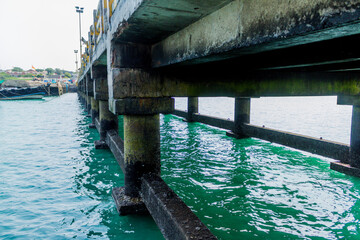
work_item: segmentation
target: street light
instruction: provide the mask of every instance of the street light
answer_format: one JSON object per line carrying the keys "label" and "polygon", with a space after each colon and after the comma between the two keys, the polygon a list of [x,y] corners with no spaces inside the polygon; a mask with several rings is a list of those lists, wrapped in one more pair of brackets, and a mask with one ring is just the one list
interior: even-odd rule
{"label": "street light", "polygon": [[81,38],[82,40],[81,31],[81,13],[83,13],[83,9],[85,8],[77,6],[74,8],[76,8],[76,12],[79,13],[79,23],[80,39],[80,58],[81,60],[82,52],[82,47]]}
{"label": "street light", "polygon": [[76,74],[78,71],[78,63],[77,56],[78,50],[74,50],[74,51],[76,58],[76,63],[75,61],[76,65]]}

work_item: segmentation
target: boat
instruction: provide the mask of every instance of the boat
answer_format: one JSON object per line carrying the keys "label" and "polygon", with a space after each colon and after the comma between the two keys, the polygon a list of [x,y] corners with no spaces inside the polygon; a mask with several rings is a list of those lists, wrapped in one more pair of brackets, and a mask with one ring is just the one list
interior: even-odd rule
{"label": "boat", "polygon": [[18,88],[15,88],[11,89],[4,89],[0,90],[0,100],[14,100],[33,99],[42,99],[45,95],[46,93],[42,91],[38,88],[24,88],[16,89]]}
{"label": "boat", "polygon": [[0,100],[15,100],[32,99],[41,99],[43,98],[45,94],[44,92],[39,92],[41,93],[36,93],[24,95],[14,96],[8,97],[4,95],[5,96],[0,96]]}

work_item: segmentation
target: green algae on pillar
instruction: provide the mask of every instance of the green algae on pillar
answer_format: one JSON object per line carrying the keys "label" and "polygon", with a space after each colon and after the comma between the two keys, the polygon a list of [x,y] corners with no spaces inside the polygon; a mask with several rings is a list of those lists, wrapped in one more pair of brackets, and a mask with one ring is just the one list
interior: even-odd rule
{"label": "green algae on pillar", "polygon": [[131,197],[139,197],[139,193],[141,182],[141,178],[144,174],[149,173],[160,175],[160,125],[159,114],[154,115],[124,115],[124,146],[125,168],[125,194]]}
{"label": "green algae on pillar", "polygon": [[96,121],[95,119],[99,117],[99,101],[95,100],[95,98],[93,97],[91,97],[91,115],[92,123],[89,124],[90,129],[91,128],[95,128],[95,121]]}
{"label": "green algae on pillar", "polygon": [[107,148],[106,141],[106,137],[107,131],[114,129],[117,133],[118,131],[118,120],[117,115],[116,115],[109,111],[109,108],[108,101],[104,101],[100,100],[99,103],[99,112],[100,132],[100,139],[99,141],[95,141],[95,148],[98,149],[103,148]]}

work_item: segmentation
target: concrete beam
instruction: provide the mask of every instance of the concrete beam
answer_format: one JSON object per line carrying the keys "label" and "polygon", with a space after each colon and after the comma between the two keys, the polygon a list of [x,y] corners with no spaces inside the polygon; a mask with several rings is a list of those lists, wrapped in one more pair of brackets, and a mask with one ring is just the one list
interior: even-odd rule
{"label": "concrete beam", "polygon": [[[315,154],[335,159],[340,160],[344,163],[348,163],[350,158],[349,154],[350,150],[350,146],[349,145],[326,140],[320,139],[315,138],[303,135],[261,127],[249,124],[244,124],[242,128],[243,133],[249,137],[253,137],[280,144],[286,146],[305,151]],[[212,126],[230,130],[233,131],[234,129],[234,121],[203,115],[193,114],[194,121],[206,124]],[[173,114],[186,118],[187,114],[183,111],[175,110]],[[228,136],[237,137],[233,134],[227,133]]]}
{"label": "concrete beam", "polygon": [[161,0],[125,0],[119,2],[113,15],[111,21],[111,28],[110,32],[114,39],[114,40],[122,42],[147,43],[154,43],[176,32],[194,22],[231,2],[233,0],[209,0],[205,1],[191,0],[179,0],[175,1]]}
{"label": "concrete beam", "polygon": [[297,149],[309,152],[315,154],[335,159],[340,160],[346,164],[349,160],[349,152],[350,148],[349,145],[331,141],[315,138],[299,134],[290,133],[290,132],[276,130],[268,128],[255,126],[250,124],[244,124],[243,129],[244,133],[251,137],[253,137],[288,146]]}
{"label": "concrete beam", "polygon": [[103,66],[99,66],[95,67],[96,66],[92,67],[92,75],[94,80],[93,84],[94,94],[94,98],[97,100],[107,101],[109,97],[108,92],[108,88],[107,71],[107,67]]}
{"label": "concrete beam", "polygon": [[190,209],[159,176],[148,174],[142,178],[141,191],[141,196],[145,204],[151,215],[160,229],[165,239],[174,240],[197,239],[205,239],[209,240],[213,239],[217,239],[210,231]]}
{"label": "concrete beam", "polygon": [[166,114],[172,113],[174,109],[174,98],[135,98],[117,99],[113,99],[110,104],[110,109],[114,114],[123,115],[149,115],[161,113]]}
{"label": "concrete beam", "polygon": [[349,175],[357,177],[360,177],[360,168],[353,167],[349,164],[345,163],[343,163],[340,161],[330,162],[330,168],[333,170]]}
{"label": "concrete beam", "polygon": [[353,167],[359,168],[360,170],[360,106],[353,106],[352,115],[351,125],[350,146],[350,165]]}
{"label": "concrete beam", "polygon": [[332,0],[304,0],[292,2],[285,0],[269,0],[265,2],[261,0],[236,0],[181,30],[154,45],[152,49],[152,67],[159,67],[183,62],[196,63],[222,60],[239,56],[311,43],[360,33],[359,27],[360,5],[359,0],[346,0],[342,1]]}
{"label": "concrete beam", "polygon": [[109,148],[113,154],[118,163],[121,168],[123,172],[125,172],[124,153],[124,141],[121,139],[116,130],[111,130],[107,132],[106,142]]}
{"label": "concrete beam", "polygon": [[124,68],[113,70],[113,80],[112,93],[114,99],[137,97],[142,98],[173,97],[214,97],[218,96],[237,97],[283,96],[315,96],[338,95],[360,95],[359,74],[352,74],[335,72],[329,73],[292,72],[268,71],[243,72],[233,68],[234,69],[208,69],[199,66],[197,67],[159,70],[128,69]]}
{"label": "concrete beam", "polygon": [[341,95],[337,96],[337,104],[340,105],[347,105],[360,106],[360,96],[356,95],[358,96],[350,96]]}

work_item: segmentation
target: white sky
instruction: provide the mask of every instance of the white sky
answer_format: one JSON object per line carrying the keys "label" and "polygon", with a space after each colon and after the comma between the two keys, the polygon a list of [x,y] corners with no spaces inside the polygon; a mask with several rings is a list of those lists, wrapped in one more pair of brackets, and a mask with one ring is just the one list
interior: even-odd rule
{"label": "white sky", "polygon": [[[82,16],[82,36],[87,40],[90,26],[93,22],[93,10],[98,6],[98,0],[0,0],[0,69],[10,69],[16,66],[26,70],[30,69],[32,65],[36,68],[45,68],[49,67],[75,71],[75,49],[79,50],[79,17],[75,10],[75,6],[85,7]],[[85,48],[83,45],[83,52]]]}

